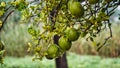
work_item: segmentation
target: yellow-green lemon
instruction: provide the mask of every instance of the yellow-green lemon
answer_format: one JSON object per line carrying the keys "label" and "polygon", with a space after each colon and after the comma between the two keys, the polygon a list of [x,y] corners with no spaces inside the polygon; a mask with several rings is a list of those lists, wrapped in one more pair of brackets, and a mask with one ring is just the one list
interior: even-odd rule
{"label": "yellow-green lemon", "polygon": [[80,2],[73,1],[69,1],[68,4],[68,8],[72,15],[76,16],[77,17],[82,17],[84,14],[84,9],[82,5],[81,6]]}
{"label": "yellow-green lemon", "polygon": [[46,58],[51,59],[55,58],[57,56],[58,50],[59,50],[58,45],[54,44],[51,44],[48,48],[46,52],[47,52]]}
{"label": "yellow-green lemon", "polygon": [[77,30],[74,28],[68,28],[68,30],[67,28],[65,32],[67,37],[70,41],[75,41],[79,38],[79,34]]}
{"label": "yellow-green lemon", "polygon": [[71,41],[69,41],[67,37],[62,36],[59,40],[58,43],[60,48],[64,51],[69,50],[70,49],[72,44]]}

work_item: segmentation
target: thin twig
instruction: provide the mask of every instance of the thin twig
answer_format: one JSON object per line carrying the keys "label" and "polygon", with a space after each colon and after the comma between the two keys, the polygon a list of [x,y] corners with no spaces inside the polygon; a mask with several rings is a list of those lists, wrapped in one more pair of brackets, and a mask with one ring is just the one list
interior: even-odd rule
{"label": "thin twig", "polygon": [[6,11],[8,10],[13,6],[9,6],[9,7],[4,10]]}
{"label": "thin twig", "polygon": [[98,47],[97,51],[99,51],[106,43],[112,36],[112,32],[111,25],[109,24],[111,24],[109,20],[107,21],[108,25],[110,34],[111,35],[106,38],[105,39],[104,43],[99,47]]}
{"label": "thin twig", "polygon": [[59,4],[54,8],[52,10],[50,13],[49,18],[52,23],[52,27],[54,28],[55,23],[54,19],[57,15],[62,3],[62,0],[61,0]]}
{"label": "thin twig", "polygon": [[8,14],[3,21],[1,28],[0,26],[0,32],[4,26],[5,23],[7,19],[14,11],[13,9],[12,11],[8,13]]}

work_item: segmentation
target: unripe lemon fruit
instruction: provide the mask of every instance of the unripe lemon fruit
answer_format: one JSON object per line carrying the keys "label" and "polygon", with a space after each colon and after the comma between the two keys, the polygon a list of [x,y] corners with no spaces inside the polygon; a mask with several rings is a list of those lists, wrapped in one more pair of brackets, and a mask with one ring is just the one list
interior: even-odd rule
{"label": "unripe lemon fruit", "polygon": [[76,2],[70,1],[68,3],[68,8],[72,15],[76,16],[77,17],[82,17],[84,14],[84,9],[82,5],[81,6],[80,2]]}
{"label": "unripe lemon fruit", "polygon": [[58,45],[54,44],[51,44],[48,48],[46,52],[47,52],[46,58],[51,59],[55,58],[57,56],[58,50],[59,50]]}
{"label": "unripe lemon fruit", "polygon": [[79,38],[79,34],[77,30],[74,28],[67,28],[65,32],[67,37],[70,41],[75,41]]}
{"label": "unripe lemon fruit", "polygon": [[71,41],[67,40],[69,39],[67,38],[63,36],[63,37],[60,38],[58,42],[59,43],[59,47],[64,51],[69,50],[70,49],[72,44]]}

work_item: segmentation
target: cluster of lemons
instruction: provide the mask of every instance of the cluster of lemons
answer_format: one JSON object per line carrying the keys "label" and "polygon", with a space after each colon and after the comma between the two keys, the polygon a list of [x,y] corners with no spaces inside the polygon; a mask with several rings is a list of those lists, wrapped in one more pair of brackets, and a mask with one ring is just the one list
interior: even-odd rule
{"label": "cluster of lemons", "polygon": [[52,44],[48,47],[47,52],[46,58],[51,59],[55,58],[59,56],[63,53],[71,48],[72,42],[77,40],[79,37],[79,32],[74,28],[72,28],[68,27],[64,32],[65,34],[59,38],[58,42],[58,46],[57,44]]}
{"label": "cluster of lemons", "polygon": [[[59,56],[60,53],[61,55],[61,52],[64,52],[70,49],[72,44],[72,41],[76,41],[79,37],[80,34],[77,29],[68,27],[64,32],[65,33],[64,36],[61,36],[58,41],[58,44],[53,44],[49,45],[48,50],[47,48],[47,53],[46,58],[51,59],[55,58]],[[84,14],[85,12],[83,11],[85,11],[83,7],[80,2],[81,1],[70,0],[68,3],[68,8],[71,14],[76,17],[81,18]],[[93,5],[99,2],[99,0],[88,0],[88,3],[92,5]],[[105,2],[110,2],[113,0],[105,0]]]}

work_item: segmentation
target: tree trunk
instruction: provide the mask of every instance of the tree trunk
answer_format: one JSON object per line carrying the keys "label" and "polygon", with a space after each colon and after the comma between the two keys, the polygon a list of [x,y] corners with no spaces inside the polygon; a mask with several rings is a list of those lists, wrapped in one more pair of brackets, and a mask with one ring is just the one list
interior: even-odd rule
{"label": "tree trunk", "polygon": [[66,53],[63,53],[65,54],[61,57],[55,59],[56,64],[56,68],[68,68],[66,56]]}
{"label": "tree trunk", "polygon": [[[57,68],[68,68],[66,56],[66,53],[64,53],[63,56],[55,59],[56,67]],[[58,44],[59,36],[55,35],[54,38],[54,43],[57,44]]]}

